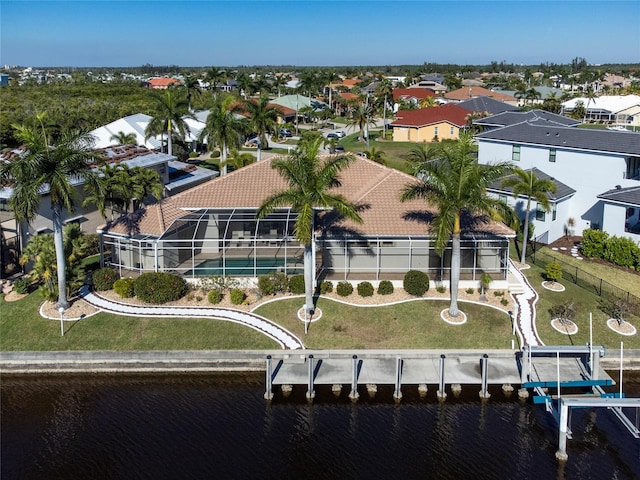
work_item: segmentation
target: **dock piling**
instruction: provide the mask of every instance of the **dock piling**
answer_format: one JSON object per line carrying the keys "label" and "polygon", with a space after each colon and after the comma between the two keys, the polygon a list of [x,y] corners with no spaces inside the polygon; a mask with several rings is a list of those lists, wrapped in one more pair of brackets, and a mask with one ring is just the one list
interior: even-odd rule
{"label": "dock piling", "polygon": [[272,385],[272,356],[267,354],[266,361],[266,390],[264,396],[265,400],[272,400],[273,396]]}
{"label": "dock piling", "polygon": [[311,401],[315,397],[314,384],[314,361],[313,363],[314,357],[312,353],[308,357],[308,388],[306,396],[307,400]]}
{"label": "dock piling", "polygon": [[440,358],[440,375],[439,388],[437,392],[437,396],[438,400],[442,401],[446,400],[445,383],[444,373],[445,355],[441,353]]}
{"label": "dock piling", "polygon": [[352,357],[352,380],[351,391],[349,397],[352,401],[356,401],[359,396],[357,389],[358,377],[358,356],[354,354]]}
{"label": "dock piling", "polygon": [[401,356],[397,356],[396,361],[396,375],[395,390],[393,396],[396,402],[400,401],[402,397],[401,387],[402,365],[402,361]]}
{"label": "dock piling", "polygon": [[481,390],[479,395],[481,399],[485,400],[490,397],[488,390],[488,355],[485,353],[481,359]]}

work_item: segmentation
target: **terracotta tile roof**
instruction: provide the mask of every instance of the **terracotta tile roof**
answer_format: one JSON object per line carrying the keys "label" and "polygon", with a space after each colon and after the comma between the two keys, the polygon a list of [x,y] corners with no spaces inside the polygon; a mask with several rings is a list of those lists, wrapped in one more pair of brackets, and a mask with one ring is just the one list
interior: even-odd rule
{"label": "terracotta tile roof", "polygon": [[181,210],[176,207],[173,197],[167,197],[157,204],[151,205],[132,213],[123,216],[103,227],[102,231],[128,236],[132,236],[140,234],[159,236],[163,232],[178,218],[185,215],[185,211]]}
{"label": "terracotta tile roof", "polygon": [[518,101],[515,97],[501,93],[489,90],[483,87],[471,86],[467,87],[464,87],[444,94],[444,98],[452,100],[467,100],[471,98],[482,96],[490,97],[496,100],[503,101]]}
{"label": "terracotta tile roof", "polygon": [[419,127],[438,123],[447,122],[460,127],[466,125],[466,117],[471,111],[453,104],[446,104],[441,106],[431,107],[415,110],[400,110],[396,115],[397,119],[390,125],[397,126],[404,126]]}
{"label": "terracotta tile roof", "polygon": [[181,85],[180,81],[172,78],[162,77],[158,77],[156,78],[152,78],[148,80],[148,83],[154,88],[168,87],[170,85]]}
{"label": "terracotta tile roof", "polygon": [[405,99],[414,98],[422,100],[428,97],[435,97],[436,95],[434,91],[430,89],[426,88],[400,88],[396,89],[393,89],[393,99],[397,100],[401,98]]}
{"label": "terracotta tile roof", "polygon": [[354,100],[358,99],[358,95],[348,92],[341,92],[337,94],[340,97],[348,101]]}
{"label": "terracotta tile roof", "polygon": [[352,87],[361,82],[362,81],[356,78],[351,78],[353,79],[343,79],[341,83],[337,83],[333,85],[343,85],[348,87]]}
{"label": "terracotta tile roof", "polygon": [[[402,203],[399,199],[401,192],[406,184],[418,181],[414,177],[358,156],[356,161],[340,175],[341,186],[336,190],[358,206],[364,223],[360,224],[345,220],[334,222],[330,228],[326,226],[327,222],[319,222],[319,229],[324,228],[334,232],[347,230],[362,235],[424,235],[428,233],[430,220],[436,211],[429,207],[421,199]],[[264,199],[287,186],[268,159],[248,166],[207,182],[148,207],[145,214],[132,221],[117,223],[109,229],[120,234],[131,231],[159,236],[174,219],[186,214],[186,210],[209,208],[213,209],[242,208],[253,209],[259,207]],[[513,231],[501,224],[475,219],[466,219],[463,225],[467,232],[513,235]],[[323,216],[328,221],[333,214],[329,213]]]}

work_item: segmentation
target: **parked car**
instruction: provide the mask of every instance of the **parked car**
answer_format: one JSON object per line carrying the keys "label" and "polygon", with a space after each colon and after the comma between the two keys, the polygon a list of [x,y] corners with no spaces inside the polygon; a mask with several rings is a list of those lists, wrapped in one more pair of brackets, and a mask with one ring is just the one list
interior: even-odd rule
{"label": "parked car", "polygon": [[248,139],[245,143],[245,146],[259,148],[260,146],[260,142],[258,138],[258,137]]}
{"label": "parked car", "polygon": [[344,138],[346,135],[347,134],[343,131],[339,131],[335,132],[338,137],[339,138]]}
{"label": "parked car", "polygon": [[336,133],[332,132],[330,133],[328,133],[326,138],[329,139],[333,138],[338,139],[342,138]]}
{"label": "parked car", "polygon": [[290,129],[281,128],[279,131],[280,136],[285,137],[292,137],[292,133]]}

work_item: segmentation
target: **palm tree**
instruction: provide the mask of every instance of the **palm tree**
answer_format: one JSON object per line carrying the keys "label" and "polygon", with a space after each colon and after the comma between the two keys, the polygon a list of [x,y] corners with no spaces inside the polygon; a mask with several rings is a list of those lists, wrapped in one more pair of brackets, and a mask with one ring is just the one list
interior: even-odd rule
{"label": "palm tree", "polygon": [[420,103],[420,108],[428,108],[437,106],[438,104],[434,97],[430,96],[427,96],[421,100]]}
{"label": "palm tree", "polygon": [[365,153],[368,159],[369,159],[383,165],[386,165],[385,152],[381,150],[379,150],[374,146],[369,149],[364,151],[363,153]]}
{"label": "palm tree", "polygon": [[122,132],[124,131],[120,131],[110,137],[110,141],[114,142],[118,145],[137,145],[137,138],[136,134],[132,132],[128,133]]}
{"label": "palm tree", "polygon": [[[438,144],[437,150],[426,151],[428,158],[437,154],[439,158],[420,163],[416,169],[416,174],[420,180],[406,185],[401,196],[401,201],[405,201],[420,198],[437,207],[438,213],[432,223],[436,236],[435,247],[438,254],[442,256],[450,240],[452,244],[451,269],[451,301],[448,314],[456,318],[459,313],[457,302],[461,257],[460,243],[461,227],[461,217],[463,213],[488,215],[495,219],[502,219],[506,217],[504,210],[507,205],[485,194],[487,187],[500,178],[511,172],[512,166],[508,163],[500,163],[488,165],[479,165],[473,154],[474,148],[471,134],[463,133],[458,141],[444,144]],[[416,158],[420,157],[423,153],[417,153]]]}
{"label": "palm tree", "polygon": [[120,166],[116,164],[111,165],[107,164],[100,168],[98,181],[87,185],[85,188],[86,194],[82,205],[85,207],[90,204],[95,204],[105,221],[107,219],[105,211],[107,202],[109,203],[111,212],[111,221],[114,217],[114,208],[124,209],[125,204],[122,198],[119,194],[119,186],[118,188]]}
{"label": "palm tree", "polygon": [[527,199],[523,229],[523,245],[521,255],[521,263],[525,264],[526,250],[528,239],[528,233],[529,219],[531,208],[531,200],[534,199],[538,205],[543,207],[546,212],[550,212],[551,206],[548,194],[556,192],[556,185],[552,180],[546,179],[541,179],[536,176],[534,169],[526,171],[517,167],[513,172],[513,176],[508,177],[502,182],[502,186],[512,188],[514,199],[524,195]]}
{"label": "palm tree", "polygon": [[48,190],[51,205],[53,230],[58,282],[58,307],[68,308],[66,285],[65,257],[63,241],[62,218],[62,209],[73,212],[76,194],[71,178],[78,179],[90,184],[97,182],[97,174],[91,169],[94,164],[102,160],[93,148],[95,140],[90,134],[82,130],[62,131],[54,144],[44,125],[45,114],[37,114],[38,127],[31,127],[20,125],[14,125],[15,137],[23,146],[23,153],[17,160],[0,165],[0,174],[4,182],[14,187],[10,199],[10,205],[18,221],[32,221],[38,213],[43,191]]}
{"label": "palm tree", "polygon": [[227,171],[227,167],[226,160],[229,149],[237,149],[240,147],[242,138],[248,130],[246,119],[236,117],[235,111],[239,108],[229,108],[233,98],[229,96],[226,101],[216,100],[207,117],[204,128],[201,133],[199,140],[207,143],[208,151],[213,151],[216,146],[219,146],[221,154],[220,159],[221,171],[221,175],[226,175]]}
{"label": "palm tree", "polygon": [[208,71],[206,75],[209,84],[209,88],[213,93],[215,98],[215,92],[217,87],[217,83],[223,80],[225,76],[225,72],[224,71],[212,66]]}
{"label": "palm tree", "polygon": [[245,102],[246,111],[250,115],[249,124],[250,130],[258,135],[259,139],[257,154],[257,160],[261,161],[261,148],[268,148],[268,140],[267,133],[276,129],[277,120],[279,113],[278,109],[269,105],[269,100],[267,96],[262,96],[258,101],[249,101]]}
{"label": "palm tree", "polygon": [[294,228],[294,236],[304,247],[304,271],[306,302],[305,316],[313,314],[313,283],[315,275],[315,269],[312,251],[314,217],[316,208],[333,209],[343,216],[359,223],[363,222],[356,207],[343,196],[332,192],[331,188],[340,186],[339,173],[356,159],[350,155],[331,156],[325,159],[318,159],[318,153],[323,138],[314,138],[313,140],[300,142],[297,147],[289,156],[273,160],[272,165],[288,184],[288,188],[272,195],[263,202],[256,214],[257,218],[263,219],[279,207],[289,207],[298,214]]}
{"label": "palm tree", "polygon": [[168,141],[168,154],[172,155],[173,151],[172,146],[172,138],[176,132],[182,139],[190,131],[189,127],[184,118],[196,118],[188,110],[188,104],[185,98],[180,95],[180,91],[174,88],[165,89],[164,95],[160,95],[156,97],[156,110],[155,114],[147,126],[145,133],[145,139],[159,134],[162,136],[167,133]]}
{"label": "palm tree", "polygon": [[372,113],[370,107],[364,103],[360,103],[352,110],[350,119],[348,121],[347,125],[350,126],[357,127],[360,133],[359,134],[358,141],[365,141],[365,135],[364,131],[370,125],[374,125],[375,121],[372,117]]}
{"label": "palm tree", "polygon": [[133,211],[137,210],[141,205],[146,197],[152,196],[159,201],[162,197],[164,188],[159,175],[155,170],[139,166],[137,166],[130,169],[132,191],[133,197]]}
{"label": "palm tree", "polygon": [[199,80],[196,75],[190,75],[185,78],[184,82],[184,86],[186,90],[186,96],[188,104],[188,111],[191,112],[192,110],[192,106],[191,99],[199,95],[202,91]]}

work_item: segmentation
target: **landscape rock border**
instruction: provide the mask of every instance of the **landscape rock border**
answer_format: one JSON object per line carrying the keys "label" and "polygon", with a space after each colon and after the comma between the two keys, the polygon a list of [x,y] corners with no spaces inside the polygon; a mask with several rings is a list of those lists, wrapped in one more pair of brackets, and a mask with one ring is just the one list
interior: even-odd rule
{"label": "landscape rock border", "polygon": [[573,321],[564,319],[565,324],[561,323],[561,318],[555,318],[551,320],[551,326],[557,331],[562,334],[569,335],[574,335],[578,333],[578,326]]}
{"label": "landscape rock border", "polygon": [[607,325],[610,329],[619,334],[625,336],[632,336],[636,335],[637,331],[635,327],[630,323],[626,321],[623,321],[621,326],[618,321],[619,320],[610,317],[607,321]]}
{"label": "landscape rock border", "polygon": [[544,281],[541,284],[544,289],[555,292],[563,292],[567,289],[563,285],[558,282],[554,282]]}

